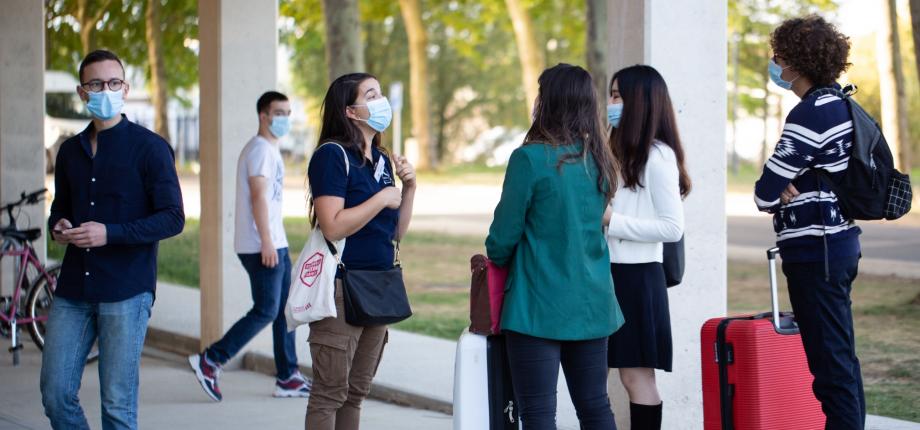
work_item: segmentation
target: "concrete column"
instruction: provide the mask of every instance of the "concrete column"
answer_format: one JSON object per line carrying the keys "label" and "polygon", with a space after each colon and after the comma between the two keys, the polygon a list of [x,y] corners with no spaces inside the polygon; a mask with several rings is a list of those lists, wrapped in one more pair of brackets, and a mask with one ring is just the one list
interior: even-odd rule
{"label": "concrete column", "polygon": [[[5,203],[18,200],[22,191],[32,192],[44,187],[45,156],[43,135],[44,95],[44,24],[43,3],[32,0],[11,0],[3,4],[3,11],[0,15],[0,202]],[[46,231],[45,204],[23,207],[18,219],[18,228],[41,227]],[[8,257],[3,262],[2,278],[0,290],[7,294],[14,284],[10,261]],[[34,243],[40,256],[45,254],[44,236]],[[9,221],[4,212],[0,224],[5,225]]]}
{"label": "concrete column", "polygon": [[256,102],[260,94],[276,87],[277,26],[278,0],[199,0],[200,86],[201,231],[200,235],[201,345],[206,346],[220,338],[232,322],[241,317],[240,304],[225,302],[223,288],[249,289],[249,281],[234,251],[233,245],[235,206],[236,166],[239,154],[246,143],[258,130]]}
{"label": "concrete column", "polygon": [[[725,2],[678,2],[666,0],[609,0],[608,7],[610,76],[622,67],[638,63],[651,65],[661,72],[667,82],[675,109],[694,189],[684,204],[686,219],[686,271],[683,284],[669,290],[674,348],[673,373],[658,372],[657,378],[664,405],[664,429],[701,429],[703,423],[700,368],[700,329],[705,319],[726,314],[726,217],[725,210],[726,176],[725,139],[726,109],[726,42],[727,6]],[[619,428],[628,428],[628,400],[616,376],[612,375],[609,383]]]}

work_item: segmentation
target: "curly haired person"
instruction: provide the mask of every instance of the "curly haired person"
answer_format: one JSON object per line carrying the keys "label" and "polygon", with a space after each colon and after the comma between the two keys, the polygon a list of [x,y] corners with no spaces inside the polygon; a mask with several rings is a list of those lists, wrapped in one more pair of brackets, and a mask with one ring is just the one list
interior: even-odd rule
{"label": "curly haired person", "polygon": [[817,170],[824,170],[835,180],[846,170],[852,149],[854,136],[852,118],[845,100],[823,89],[841,89],[836,80],[848,67],[849,39],[821,17],[809,16],[785,21],[771,35],[771,44],[774,55],[768,64],[772,82],[802,98],[787,116],[780,140],[755,186],[755,200],[760,210],[771,213],[791,302],[802,339],[810,371],[814,375],[813,390],[826,417],[826,429],[843,430],[864,429],[866,412],[860,365],[857,358],[850,295],[852,284],[857,275],[860,256],[859,228],[841,212],[837,196],[818,178]]}

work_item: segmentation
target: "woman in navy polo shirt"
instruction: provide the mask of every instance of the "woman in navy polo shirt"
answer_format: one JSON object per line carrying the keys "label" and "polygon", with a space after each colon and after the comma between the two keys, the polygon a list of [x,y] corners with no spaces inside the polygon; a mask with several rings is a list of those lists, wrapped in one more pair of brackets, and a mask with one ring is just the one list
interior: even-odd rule
{"label": "woman in navy polo shirt", "polygon": [[[325,237],[332,241],[347,238],[341,261],[351,270],[388,270],[394,266],[394,241],[406,234],[411,217],[416,184],[414,168],[404,157],[396,156],[393,164],[381,144],[380,134],[390,125],[392,110],[375,77],[364,72],[341,76],[332,83],[323,102],[323,123],[317,148],[309,163],[308,178],[315,205],[315,217]],[[311,430],[358,429],[361,403],[368,393],[387,339],[387,326],[352,326],[345,322],[341,281],[337,281],[335,296],[338,317],[311,322],[309,340],[313,365],[313,384],[306,414],[306,427]],[[399,177],[403,186],[402,190],[396,187],[395,176]]]}

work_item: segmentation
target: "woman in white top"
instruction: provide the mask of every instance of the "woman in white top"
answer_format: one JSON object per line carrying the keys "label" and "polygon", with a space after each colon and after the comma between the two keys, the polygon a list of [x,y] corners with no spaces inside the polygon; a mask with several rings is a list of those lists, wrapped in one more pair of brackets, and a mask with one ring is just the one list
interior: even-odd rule
{"label": "woman in white top", "polygon": [[609,210],[608,240],[615,291],[625,318],[625,325],[608,339],[608,366],[619,370],[620,377],[629,395],[632,429],[661,429],[662,403],[655,383],[655,368],[671,372],[672,362],[672,346],[667,289],[662,262],[663,242],[676,242],[682,237],[684,220],[682,200],[692,188],[684,166],[684,156],[677,130],[674,111],[665,81],[654,68],[642,64],[620,70],[611,78],[608,119],[611,126],[610,145],[619,166],[620,180]]}

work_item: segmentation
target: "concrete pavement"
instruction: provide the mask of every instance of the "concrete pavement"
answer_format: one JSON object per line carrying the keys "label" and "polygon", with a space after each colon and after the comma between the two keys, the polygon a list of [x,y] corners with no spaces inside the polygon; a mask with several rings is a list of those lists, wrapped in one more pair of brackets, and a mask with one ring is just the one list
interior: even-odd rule
{"label": "concrete pavement", "polygon": [[[139,407],[139,429],[200,429],[247,430],[255,428],[286,429],[302,429],[307,399],[277,399],[270,397],[275,378],[251,371],[230,371],[223,374],[221,382],[225,396],[221,403],[212,402],[202,391],[182,357],[147,348],[142,361]],[[0,355],[0,430],[48,429],[50,425],[43,413],[38,385],[41,355],[30,342],[24,351],[22,365],[14,369],[7,355]],[[447,430],[452,427],[451,417],[442,413],[408,408],[378,401],[368,400],[364,405],[362,416],[362,430],[421,429]],[[85,369],[80,398],[90,425],[94,429],[100,428],[100,408],[97,364],[91,364]]]}

